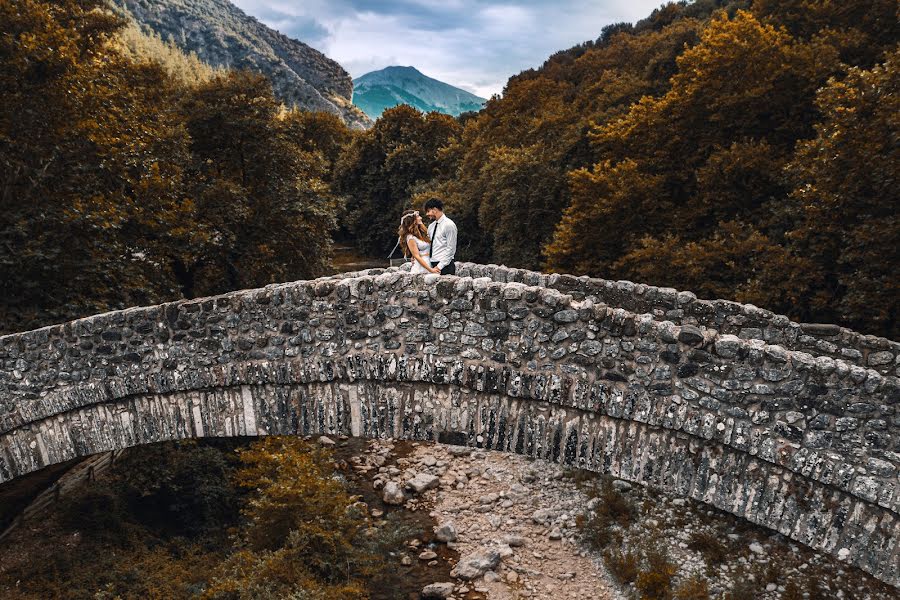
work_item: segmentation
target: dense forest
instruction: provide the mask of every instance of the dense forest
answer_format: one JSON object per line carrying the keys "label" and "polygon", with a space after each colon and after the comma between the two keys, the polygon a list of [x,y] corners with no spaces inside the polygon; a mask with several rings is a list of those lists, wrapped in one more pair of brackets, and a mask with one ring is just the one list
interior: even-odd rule
{"label": "dense forest", "polygon": [[757,304],[803,321],[833,322],[892,338],[900,338],[900,210],[900,107],[898,77],[900,29],[896,1],[702,0],[667,4],[639,23],[608,25],[595,40],[555,54],[540,68],[518,74],[479,112],[450,117],[402,106],[387,111],[367,132],[351,132],[335,117],[286,110],[277,103],[267,79],[247,73],[209,70],[102,9],[102,0],[0,0],[0,278],[6,285],[0,309],[0,331],[16,331],[110,309],[321,275],[327,268],[333,235],[350,235],[363,253],[383,257],[391,248],[400,211],[437,194],[460,228],[460,259],[641,281]]}
{"label": "dense forest", "polygon": [[320,275],[326,267],[339,204],[330,187],[331,163],[350,132],[335,115],[284,110],[277,102],[267,78],[246,72],[213,72],[153,37],[142,35],[106,9],[103,0],[0,0],[0,280],[4,285],[0,330],[15,331],[120,307],[216,293]]}
{"label": "dense forest", "polygon": [[519,74],[479,114],[462,116],[455,125],[402,108],[386,112],[372,130],[355,140],[338,164],[336,181],[350,201],[350,225],[362,250],[378,255],[391,246],[391,225],[404,207],[433,194],[443,198],[460,229],[461,259],[645,282],[691,290],[703,297],[727,298],[757,304],[805,321],[836,322],[873,333],[900,338],[900,280],[895,276],[900,257],[900,102],[898,94],[898,18],[894,1],[757,0],[753,2],[701,0],[666,5],[640,23],[609,25],[597,40],[553,55],[541,68]]}

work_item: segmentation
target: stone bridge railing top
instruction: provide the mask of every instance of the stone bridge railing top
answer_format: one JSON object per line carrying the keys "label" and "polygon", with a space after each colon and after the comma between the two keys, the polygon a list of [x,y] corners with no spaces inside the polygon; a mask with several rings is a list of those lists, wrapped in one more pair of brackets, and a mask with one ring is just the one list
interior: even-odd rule
{"label": "stone bridge railing top", "polygon": [[800,350],[815,355],[828,356],[875,370],[884,375],[900,375],[900,343],[878,336],[862,334],[837,325],[797,323],[782,315],[751,305],[725,300],[699,300],[694,293],[624,281],[616,281],[554,273],[550,274],[490,264],[458,263],[458,275],[472,277],[489,277],[496,282],[521,282],[530,285],[556,289],[577,299],[585,298],[640,314],[649,313],[658,319],[671,321],[679,325],[688,324],[714,329],[723,334],[732,334],[744,339],[757,339],[793,350]]}
{"label": "stone bridge railing top", "polygon": [[[755,306],[722,299],[709,300],[699,299],[691,292],[621,280],[617,281],[555,273],[544,273],[500,265],[458,262],[456,275],[466,277],[487,277],[497,282],[514,282],[557,290],[579,300],[588,298],[593,301],[639,314],[652,314],[656,319],[670,321],[678,325],[694,325],[714,329],[723,334],[732,334],[744,339],[754,339],[819,356],[826,356],[875,370],[884,375],[900,376],[900,342],[877,336],[864,334],[834,324],[798,323],[785,316]],[[336,275],[342,278],[385,272],[403,272],[409,268],[401,266],[382,269],[372,269]]]}

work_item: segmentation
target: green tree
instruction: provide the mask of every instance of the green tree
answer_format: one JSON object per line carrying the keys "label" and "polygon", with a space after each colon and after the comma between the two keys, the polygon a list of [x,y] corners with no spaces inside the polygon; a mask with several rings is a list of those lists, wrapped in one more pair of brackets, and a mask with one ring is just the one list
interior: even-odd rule
{"label": "green tree", "polygon": [[289,140],[296,145],[304,152],[317,154],[321,157],[322,163],[320,169],[316,174],[319,178],[333,184],[334,170],[337,162],[352,141],[352,132],[338,116],[330,113],[305,111],[294,109],[284,111],[281,116]]}
{"label": "green tree", "polygon": [[441,165],[438,152],[461,132],[461,127],[452,117],[438,113],[423,114],[410,106],[401,105],[385,111],[372,128],[357,137],[338,163],[335,174],[335,189],[346,197],[345,224],[360,250],[371,255],[385,255],[396,242],[396,232],[403,210],[407,208],[418,188],[436,176]]}
{"label": "green tree", "polygon": [[179,194],[187,139],[172,109],[177,93],[168,76],[155,64],[129,62],[114,50],[114,37],[122,22],[105,10],[100,0],[47,2],[0,0],[0,147],[0,277],[6,288],[0,312],[0,329],[15,330],[131,304],[144,304],[173,292],[168,280],[149,255],[160,234],[159,221],[164,214],[180,220],[191,208]]}
{"label": "green tree", "polygon": [[243,72],[231,72],[201,85],[187,94],[182,107],[186,129],[190,136],[190,160],[186,169],[187,193],[196,206],[198,235],[192,244],[174,248],[170,263],[183,295],[187,297],[260,286],[273,282],[314,277],[326,271],[330,256],[330,235],[335,223],[335,202],[329,187],[323,180],[322,156],[302,149],[301,141],[292,136],[293,120],[278,118],[278,107],[268,80],[262,76]]}
{"label": "green tree", "polygon": [[811,283],[808,292],[809,314],[824,319],[843,322],[887,335],[894,339],[900,338],[900,284],[894,270],[900,259],[900,146],[900,50],[894,49],[883,63],[869,70],[853,68],[843,80],[834,79],[817,94],[817,104],[824,115],[814,138],[801,143],[787,171],[794,185],[791,197],[798,212],[797,226],[788,235],[794,252],[809,259],[819,277]]}
{"label": "green tree", "polygon": [[[337,204],[329,186],[334,162],[349,133],[325,117],[282,113],[274,101],[269,83],[260,76],[207,71],[191,57],[178,56],[173,46],[130,49],[121,39],[123,22],[99,0],[49,2],[44,0],[0,1],[0,278],[8,287],[0,307],[0,330],[21,330],[106,310],[320,275],[327,269]],[[195,86],[184,70],[202,72],[204,81]]]}

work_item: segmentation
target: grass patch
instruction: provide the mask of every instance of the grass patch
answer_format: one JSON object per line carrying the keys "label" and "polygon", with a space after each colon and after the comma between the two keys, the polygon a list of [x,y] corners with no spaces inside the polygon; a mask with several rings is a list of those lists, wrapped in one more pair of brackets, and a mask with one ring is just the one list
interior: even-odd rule
{"label": "grass patch", "polygon": [[733,582],[733,587],[723,595],[723,600],[756,600],[759,596],[758,587],[750,577],[746,569],[738,569],[734,575]]}
{"label": "grass patch", "polygon": [[650,600],[669,600],[672,596],[672,580],[677,571],[677,567],[670,561],[665,551],[658,549],[651,549],[645,553],[646,569],[638,573],[635,583],[637,588],[641,593],[643,599]]}
{"label": "grass patch", "polygon": [[688,546],[690,549],[700,553],[709,565],[717,565],[722,564],[728,559],[728,549],[721,541],[718,536],[711,532],[692,532]]}
{"label": "grass patch", "polygon": [[608,549],[603,553],[604,563],[610,572],[621,584],[626,585],[635,581],[639,572],[639,555],[633,552]]}
{"label": "grass patch", "polygon": [[695,575],[683,581],[676,588],[673,596],[674,600],[708,600],[710,597],[707,580],[701,576]]}
{"label": "grass patch", "polygon": [[589,497],[591,491],[596,489],[596,485],[603,477],[601,474],[584,469],[580,469],[572,467],[566,467],[563,474],[564,478],[571,480],[575,485],[577,489],[583,490],[587,490]]}
{"label": "grass patch", "polygon": [[631,500],[614,488],[610,480],[605,480],[597,491],[595,508],[587,514],[580,517],[576,520],[586,544],[595,549],[602,549],[607,547],[615,537],[615,526],[627,529],[635,520],[637,512]]}

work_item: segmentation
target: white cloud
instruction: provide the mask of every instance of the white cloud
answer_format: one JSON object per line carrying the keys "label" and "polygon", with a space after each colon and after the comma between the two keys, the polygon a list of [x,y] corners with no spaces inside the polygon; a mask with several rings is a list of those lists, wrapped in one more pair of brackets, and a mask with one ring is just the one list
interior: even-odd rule
{"label": "white cloud", "polygon": [[242,9],[267,24],[318,49],[341,64],[354,77],[391,65],[414,66],[428,75],[486,97],[501,92],[508,78],[526,69],[536,67],[555,52],[598,37],[603,26],[611,23],[640,20],[661,4],[661,0],[560,0],[556,2],[529,1],[441,0],[394,0],[381,2],[358,0],[232,0]]}

